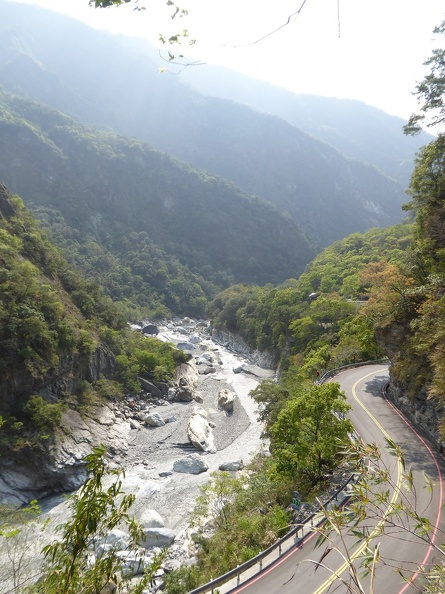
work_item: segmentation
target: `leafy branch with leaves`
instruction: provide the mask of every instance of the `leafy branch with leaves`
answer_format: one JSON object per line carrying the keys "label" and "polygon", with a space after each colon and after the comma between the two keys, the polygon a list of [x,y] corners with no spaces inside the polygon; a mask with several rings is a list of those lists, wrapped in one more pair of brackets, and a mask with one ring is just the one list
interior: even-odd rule
{"label": "leafy branch with leaves", "polygon": [[[445,549],[442,543],[445,535],[425,516],[433,501],[433,493],[436,486],[431,478],[425,476],[424,489],[431,495],[421,510],[412,470],[407,467],[403,450],[391,440],[387,438],[387,450],[395,460],[400,472],[399,480],[393,480],[393,475],[380,450],[375,444],[365,444],[359,441],[354,442],[348,450],[347,455],[351,463],[362,469],[358,481],[351,486],[349,503],[343,508],[321,506],[327,521],[318,528],[317,547],[325,547],[319,559],[310,560],[318,567],[328,568],[325,561],[330,552],[337,552],[344,561],[345,575],[340,575],[331,570],[331,583],[341,582],[350,594],[374,594],[376,575],[379,567],[390,567],[399,574],[404,582],[411,583],[420,573],[422,580],[422,593],[439,594],[445,581],[445,568],[437,559],[445,560]],[[419,568],[416,564],[404,560],[402,568],[400,560],[392,559],[382,553],[379,539],[384,535],[394,538],[396,544],[411,536],[415,537],[420,545],[434,549],[436,561],[432,565]],[[351,537],[357,548],[351,547]]]}
{"label": "leafy branch with leaves", "polygon": [[[105,446],[100,446],[85,458],[88,478],[77,494],[73,495],[70,500],[72,514],[69,521],[60,527],[61,536],[59,540],[44,547],[43,551],[46,564],[43,575],[37,584],[29,590],[33,594],[99,594],[109,582],[118,588],[125,578],[123,568],[125,557],[120,556],[116,547],[111,547],[102,554],[97,553],[99,544],[106,542],[111,531],[117,527],[125,527],[129,535],[129,543],[125,553],[139,555],[141,551],[140,543],[143,539],[143,532],[133,517],[128,513],[136,496],[123,493],[121,471],[108,467]],[[153,581],[165,555],[157,555],[132,593],[136,594],[142,591],[145,586]],[[110,477],[114,479],[110,486],[105,487],[105,480]]]}

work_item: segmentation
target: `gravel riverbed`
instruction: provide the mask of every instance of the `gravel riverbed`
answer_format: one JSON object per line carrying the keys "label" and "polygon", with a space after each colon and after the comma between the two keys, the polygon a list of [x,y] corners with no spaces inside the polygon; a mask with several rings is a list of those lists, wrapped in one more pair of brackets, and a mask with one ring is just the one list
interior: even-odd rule
{"label": "gravel riverbed", "polygon": [[[160,515],[165,527],[175,532],[176,538],[171,547],[171,559],[182,562],[188,558],[190,541],[187,528],[199,491],[199,487],[210,480],[210,474],[218,469],[221,464],[240,459],[245,464],[257,453],[268,448],[261,436],[262,428],[257,419],[255,401],[248,395],[262,380],[273,376],[274,372],[254,365],[245,356],[239,355],[212,341],[206,328],[200,325],[199,339],[188,352],[192,355],[194,367],[203,354],[212,354],[214,371],[205,372],[197,365],[197,390],[200,402],[179,402],[164,400],[153,409],[162,416],[176,419],[160,427],[149,427],[142,425],[129,429],[128,421],[121,422],[122,434],[128,435],[128,454],[113,461],[126,472],[122,482],[124,492],[135,494],[136,500],[131,512],[138,518],[147,510],[153,510]],[[67,521],[69,514],[68,504],[62,496],[55,496],[41,502],[42,519],[47,524],[44,531],[36,530],[31,534],[26,534],[26,548],[30,558],[27,570],[31,575],[38,568],[41,546],[54,539],[57,526]],[[214,453],[199,451],[190,444],[187,434],[187,421],[196,406],[202,407],[206,412],[213,431],[214,443]],[[191,320],[186,322],[180,321],[160,327],[159,339],[177,344],[185,341],[190,334],[197,336],[197,324]],[[201,474],[188,474],[173,471],[173,463],[192,453],[202,456],[209,468]],[[0,594],[8,592],[12,585],[8,567],[10,552],[0,549]],[[233,412],[228,413],[218,407],[218,394],[223,388],[235,393]]]}
{"label": "gravel riverbed", "polygon": [[[172,415],[178,418],[176,422],[152,429],[132,430],[130,434],[129,451],[125,466],[126,477],[123,486],[137,494],[136,511],[145,506],[155,509],[163,517],[166,526],[176,531],[182,531],[186,526],[201,485],[209,481],[211,472],[217,470],[221,464],[231,460],[242,459],[245,464],[257,453],[268,446],[261,438],[262,428],[257,419],[255,401],[248,395],[261,380],[273,376],[273,371],[262,369],[252,364],[244,357],[231,352],[205,337],[190,352],[196,360],[205,352],[211,352],[219,362],[216,373],[199,375],[197,390],[202,398],[202,404],[174,402],[157,408],[164,416]],[[187,435],[187,422],[193,409],[197,404],[207,412],[208,419],[213,425],[215,453],[199,452],[210,468],[207,472],[195,475],[174,472],[161,478],[158,473],[171,471],[175,461],[197,450],[189,443]],[[218,393],[227,388],[236,394],[233,412],[229,414],[218,408]],[[184,342],[184,334],[162,328],[159,338],[176,343]],[[234,372],[242,365],[243,371]]]}

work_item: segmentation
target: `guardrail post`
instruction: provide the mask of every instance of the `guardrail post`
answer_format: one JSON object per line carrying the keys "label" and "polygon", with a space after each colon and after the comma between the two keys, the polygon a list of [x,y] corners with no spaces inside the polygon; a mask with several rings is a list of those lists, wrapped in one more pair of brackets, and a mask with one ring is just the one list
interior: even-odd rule
{"label": "guardrail post", "polygon": [[262,559],[260,559],[259,565],[260,569],[260,573],[261,572],[263,568],[262,563]]}
{"label": "guardrail post", "polygon": [[279,545],[279,554],[281,557],[282,551],[281,542]]}
{"label": "guardrail post", "polygon": [[241,585],[240,584],[240,572],[238,572],[237,575],[237,586]]}

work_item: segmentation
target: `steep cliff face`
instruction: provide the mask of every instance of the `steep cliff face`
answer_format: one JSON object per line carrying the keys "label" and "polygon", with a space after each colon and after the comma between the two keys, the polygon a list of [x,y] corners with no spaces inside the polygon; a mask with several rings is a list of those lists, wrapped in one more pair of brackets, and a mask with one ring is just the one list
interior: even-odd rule
{"label": "steep cliff face", "polygon": [[267,351],[262,351],[254,350],[239,336],[227,331],[215,328],[212,328],[212,339],[217,343],[223,345],[237,353],[242,354],[249,358],[255,364],[265,369],[276,369],[280,358],[280,354]]}
{"label": "steep cliff face", "polygon": [[394,404],[419,432],[430,440],[438,450],[443,451],[445,447],[445,444],[439,430],[443,411],[438,407],[436,402],[429,397],[425,388],[420,388],[412,398],[407,395],[406,386],[400,383],[397,377],[390,373],[390,381],[387,393],[390,399]]}
{"label": "steep cliff face", "polygon": [[97,381],[101,377],[109,378],[113,376],[115,365],[115,357],[105,345],[97,343],[92,354],[86,360],[77,353],[73,353],[69,356],[61,357],[59,363],[43,375],[36,376],[31,373],[27,373],[25,369],[21,364],[14,368],[10,368],[6,374],[2,374],[0,381],[0,409],[3,413],[14,411],[18,403],[28,398],[31,394],[40,396],[50,403],[56,402],[77,392],[83,380],[90,383]]}
{"label": "steep cliff face", "polygon": [[412,201],[407,207],[415,212],[414,236],[398,274],[391,276],[391,271],[385,270],[386,279],[374,292],[374,319],[376,324],[377,338],[392,362],[390,394],[396,404],[421,431],[425,433],[441,448],[445,439],[445,358],[443,346],[445,341],[445,244],[444,240],[445,218],[445,135],[439,135],[436,140],[425,146],[419,154],[409,190]]}
{"label": "steep cliff face", "polygon": [[413,353],[413,343],[415,339],[411,326],[414,318],[412,313],[404,319],[400,317],[387,324],[375,327],[376,341],[391,361],[390,374],[390,379],[387,391],[388,397],[410,422],[439,449],[443,448],[442,438],[440,434],[442,411],[436,399],[430,397],[429,392],[431,377],[431,367],[427,357]]}
{"label": "steep cliff face", "polygon": [[114,368],[114,355],[99,340],[95,324],[89,325],[81,309],[73,299],[75,294],[80,304],[85,298],[86,290],[68,267],[58,251],[49,241],[26,210],[18,197],[11,196],[4,184],[0,182],[0,261],[2,265],[0,276],[0,413],[15,412],[31,394],[40,395],[50,403],[68,396],[78,388],[81,381],[94,382],[101,376],[110,377]]}
{"label": "steep cliff face", "polygon": [[113,460],[120,461],[128,452],[128,436],[130,425],[123,419],[116,417],[112,407],[105,405],[92,408],[82,416],[76,410],[68,409],[63,415],[60,425],[50,442],[37,447],[27,443],[0,458],[0,504],[20,505],[35,499],[40,500],[45,497],[57,493],[65,493],[79,488],[86,478],[84,459],[94,447],[104,444]]}

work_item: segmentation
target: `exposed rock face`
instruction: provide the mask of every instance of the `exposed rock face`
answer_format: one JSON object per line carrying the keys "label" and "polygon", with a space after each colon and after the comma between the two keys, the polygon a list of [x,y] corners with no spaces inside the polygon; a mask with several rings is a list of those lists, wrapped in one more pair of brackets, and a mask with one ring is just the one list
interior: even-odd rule
{"label": "exposed rock face", "polygon": [[80,487],[86,478],[85,468],[83,464],[75,464],[55,469],[45,453],[34,451],[28,446],[7,459],[2,459],[0,469],[0,504],[19,506],[34,499],[40,499],[55,492],[65,492]]}
{"label": "exposed rock face", "polygon": [[31,374],[19,369],[5,374],[0,379],[0,403],[3,410],[8,410],[20,396],[33,394],[39,395],[49,402],[56,402],[61,394],[66,395],[75,391],[83,380],[90,382],[96,381],[101,377],[112,377],[115,365],[115,357],[104,345],[98,344],[87,362],[82,361],[77,355],[62,358],[57,366],[53,368],[43,377],[34,378]]}
{"label": "exposed rock face", "polygon": [[[445,444],[441,440],[438,428],[443,414],[443,410],[438,410],[437,402],[428,398],[426,380],[421,388],[412,388],[417,384],[411,380],[416,372],[415,366],[410,368],[411,375],[401,380],[391,366],[390,371],[390,382],[388,390],[388,396],[394,404],[410,422],[440,450],[445,449]],[[403,359],[404,354],[409,347],[409,339],[411,332],[411,320],[408,315],[406,318],[382,327],[378,327],[376,331],[376,341],[393,363],[398,360]],[[428,370],[429,366],[429,360],[418,357],[416,361],[419,369]]]}
{"label": "exposed rock face", "polygon": [[436,446],[442,452],[445,448],[445,444],[441,441],[438,429],[439,423],[441,419],[442,411],[438,411],[437,405],[434,401],[429,399],[424,389],[416,394],[415,398],[408,398],[403,388],[396,379],[392,375],[388,391],[389,398],[408,420]]}
{"label": "exposed rock face", "polygon": [[237,353],[246,355],[257,365],[265,369],[276,369],[279,358],[279,353],[273,353],[265,351],[252,350],[250,346],[240,337],[233,334],[227,331],[214,328],[212,330],[212,340],[217,343],[222,345]]}
{"label": "exposed rock face", "polygon": [[195,407],[189,419],[187,427],[187,434],[190,441],[194,446],[203,451],[210,452],[214,452],[215,449],[212,430],[209,425],[206,411],[200,407]]}
{"label": "exposed rock face", "polygon": [[0,218],[9,219],[16,214],[14,207],[10,201],[11,195],[8,190],[5,184],[0,181]]}
{"label": "exposed rock face", "polygon": [[[82,485],[86,477],[84,458],[96,445],[105,444],[112,459],[122,462],[128,451],[128,438],[130,429],[142,429],[141,422],[149,422],[152,426],[160,427],[166,424],[160,413],[154,411],[148,412],[148,406],[154,406],[145,400],[137,401],[128,398],[126,403],[119,408],[106,406],[93,408],[84,418],[75,410],[69,410],[64,413],[61,424],[54,441],[47,450],[38,451],[27,446],[16,452],[8,452],[8,456],[0,456],[0,502],[20,505],[34,499],[40,499],[54,493],[75,490]],[[52,403],[57,400],[59,391],[69,392],[77,381],[82,378],[91,381],[98,379],[101,374],[109,375],[113,369],[114,359],[104,350],[98,347],[93,354],[89,363],[77,375],[73,377],[73,361],[66,363],[66,373],[62,373],[57,379],[48,379],[48,383],[39,393]],[[176,387],[174,391],[179,400],[191,401],[195,397],[200,398],[196,391],[198,376],[194,361],[180,366],[175,377]],[[168,393],[168,386],[146,382],[143,386],[152,398],[163,398],[163,392]],[[205,447],[212,448],[212,441],[208,435]],[[20,387],[20,377],[13,386]],[[168,422],[175,422],[172,417]]]}
{"label": "exposed rock face", "polygon": [[124,457],[128,450],[128,434],[131,426],[128,422],[116,419],[113,413],[108,407],[94,407],[83,419],[78,412],[71,410],[65,412],[54,441],[47,451],[37,451],[28,447],[13,453],[7,458],[0,458],[0,486],[1,502],[15,504],[28,502],[32,499],[38,499],[56,492],[64,492],[76,489],[85,481],[86,473],[83,458],[102,443],[107,445],[110,455],[119,459]]}

